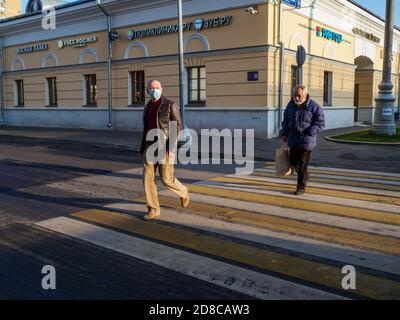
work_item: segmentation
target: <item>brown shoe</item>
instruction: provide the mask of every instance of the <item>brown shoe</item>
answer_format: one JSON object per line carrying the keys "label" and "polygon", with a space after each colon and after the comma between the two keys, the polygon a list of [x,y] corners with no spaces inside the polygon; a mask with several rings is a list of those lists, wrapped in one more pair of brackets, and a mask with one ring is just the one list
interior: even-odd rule
{"label": "brown shoe", "polygon": [[143,217],[145,220],[149,220],[154,219],[159,216],[160,216],[160,213],[152,210],[150,211]]}
{"label": "brown shoe", "polygon": [[305,193],[305,189],[297,189],[295,193],[295,195],[303,195]]}
{"label": "brown shoe", "polygon": [[189,192],[185,198],[181,198],[181,206],[184,208],[190,207],[189,206],[190,203]]}

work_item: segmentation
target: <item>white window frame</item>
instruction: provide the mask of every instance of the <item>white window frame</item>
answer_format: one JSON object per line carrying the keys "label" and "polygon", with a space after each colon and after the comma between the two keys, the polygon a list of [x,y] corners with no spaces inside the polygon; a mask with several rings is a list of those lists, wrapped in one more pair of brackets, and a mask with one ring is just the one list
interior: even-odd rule
{"label": "white window frame", "polygon": [[45,77],[45,98],[46,106],[49,106],[50,102],[49,91],[48,79],[49,78]]}

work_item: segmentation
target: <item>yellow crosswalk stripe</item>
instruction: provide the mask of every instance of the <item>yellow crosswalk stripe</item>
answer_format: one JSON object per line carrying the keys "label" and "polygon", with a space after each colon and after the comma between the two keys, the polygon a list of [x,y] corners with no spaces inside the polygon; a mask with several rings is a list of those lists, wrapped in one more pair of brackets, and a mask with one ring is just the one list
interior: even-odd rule
{"label": "yellow crosswalk stripe", "polygon": [[221,197],[225,198],[258,203],[271,205],[285,208],[289,208],[316,212],[338,216],[342,216],[371,221],[395,225],[400,225],[400,215],[389,213],[382,211],[367,209],[351,207],[343,205],[325,203],[307,200],[281,197],[264,194],[260,194],[242,191],[229,190],[218,187],[214,187],[199,185],[190,185],[189,190],[196,193]]}
{"label": "yellow crosswalk stripe", "polygon": [[[354,172],[338,171],[311,168],[309,170],[311,173],[329,175],[335,176],[354,177],[358,178],[375,179],[381,180],[396,181],[400,181],[400,177],[382,175],[369,173],[358,173]],[[273,164],[268,164],[265,168],[272,169],[276,166]]]}
{"label": "yellow crosswalk stripe", "polygon": [[[310,181],[312,182],[316,182],[328,184],[335,184],[339,185],[352,186],[369,188],[383,190],[396,191],[400,191],[400,186],[382,184],[378,183],[374,183],[357,181],[353,181],[347,180],[349,181],[342,180],[322,178],[315,177],[311,176]],[[251,176],[255,176],[276,178],[275,174],[266,172],[254,172]],[[284,177],[278,177],[281,179],[293,180],[297,180],[297,177],[293,176],[286,176]]]}
{"label": "yellow crosswalk stripe", "polygon": [[[388,236],[383,236],[360,231],[340,228],[313,223],[303,221],[247,211],[239,210],[232,208],[216,206],[216,205],[191,201],[190,208],[181,209],[177,200],[173,198],[161,196],[159,199],[162,206],[168,208],[174,209],[184,214],[188,213],[206,218],[259,227],[282,233],[290,234],[337,244],[346,245],[358,248],[381,252],[387,254],[400,255],[400,239]],[[145,198],[138,198],[134,201],[145,203]]]}
{"label": "yellow crosswalk stripe", "polygon": [[[218,257],[271,272],[331,288],[342,290],[341,283],[344,276],[340,267],[303,259],[289,255],[234,242],[187,230],[179,229],[157,223],[150,223],[129,215],[101,210],[89,210],[73,214],[73,216],[80,219],[134,234],[139,235],[173,245]],[[351,292],[361,296],[376,299],[400,299],[400,282],[364,273],[365,272],[357,272],[357,288]]]}
{"label": "yellow crosswalk stripe", "polygon": [[[319,195],[329,196],[341,198],[351,199],[396,205],[400,205],[400,193],[399,197],[387,196],[383,195],[369,194],[360,192],[348,191],[339,190],[331,188],[325,188],[307,187],[307,193]],[[244,185],[248,185],[257,186],[267,190],[286,191],[294,191],[297,186],[286,184],[263,181],[252,180],[240,178],[226,177],[216,177],[209,180],[212,181],[226,183],[234,183]],[[400,206],[399,209],[400,212]]]}

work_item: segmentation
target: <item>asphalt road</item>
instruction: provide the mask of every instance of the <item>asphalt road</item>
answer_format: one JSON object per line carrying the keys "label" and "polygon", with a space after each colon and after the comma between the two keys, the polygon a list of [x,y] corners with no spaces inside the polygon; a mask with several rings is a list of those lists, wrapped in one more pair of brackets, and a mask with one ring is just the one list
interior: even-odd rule
{"label": "asphalt road", "polygon": [[[130,199],[143,194],[141,180],[141,161],[134,152],[118,152],[114,150],[81,148],[72,146],[31,143],[18,144],[2,143],[0,149],[0,299],[248,299],[248,296],[164,268],[159,266],[78,240],[57,234],[34,225],[38,221],[69,215],[74,212],[92,208],[100,208],[107,204]],[[232,172],[233,166],[202,166],[194,170],[190,168],[178,169],[177,174],[184,181],[193,181],[211,177],[222,172]],[[44,265],[53,265],[57,271],[57,290],[44,290],[40,284],[44,276],[41,272]],[[131,172],[123,185],[109,186],[102,186],[102,177],[107,176],[121,177],[121,173],[127,170]],[[73,186],[65,188],[60,186],[67,181],[74,181]]]}
{"label": "asphalt road", "polygon": [[[396,173],[396,151],[376,148],[377,156],[388,160],[381,162],[377,159],[361,160],[369,156],[366,149],[353,149],[359,160],[345,161],[325,158],[334,150],[322,142],[313,159],[323,157],[342,169],[328,168],[323,166],[311,167],[311,180],[307,193],[301,197],[294,196],[295,177],[276,177],[270,163],[255,163],[256,170],[245,176],[233,175],[236,165],[176,165],[176,176],[190,188],[192,201],[190,208],[182,209],[177,198],[158,182],[162,213],[156,221],[145,221],[141,218],[146,212],[142,183],[142,163],[136,152],[51,142],[22,140],[18,142],[0,142],[0,299],[79,299],[190,300],[273,299],[331,299],[398,298],[400,294],[399,277],[399,219],[397,214],[399,206],[400,175]],[[354,291],[342,290],[343,265],[355,266],[360,283]],[[56,269],[56,290],[44,290],[41,282],[48,277],[41,271],[45,265]],[[342,168],[360,169],[361,164],[371,171],[346,170]],[[395,169],[389,173],[375,172],[381,168]],[[336,158],[350,150],[336,150]]]}

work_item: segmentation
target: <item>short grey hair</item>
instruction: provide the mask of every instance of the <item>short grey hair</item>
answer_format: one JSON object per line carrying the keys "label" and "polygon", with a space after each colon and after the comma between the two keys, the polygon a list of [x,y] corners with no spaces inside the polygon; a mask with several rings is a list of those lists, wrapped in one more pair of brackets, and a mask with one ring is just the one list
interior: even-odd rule
{"label": "short grey hair", "polygon": [[308,93],[308,88],[306,86],[302,85],[296,85],[294,89],[294,93],[295,92],[298,90],[301,90],[306,96]]}

